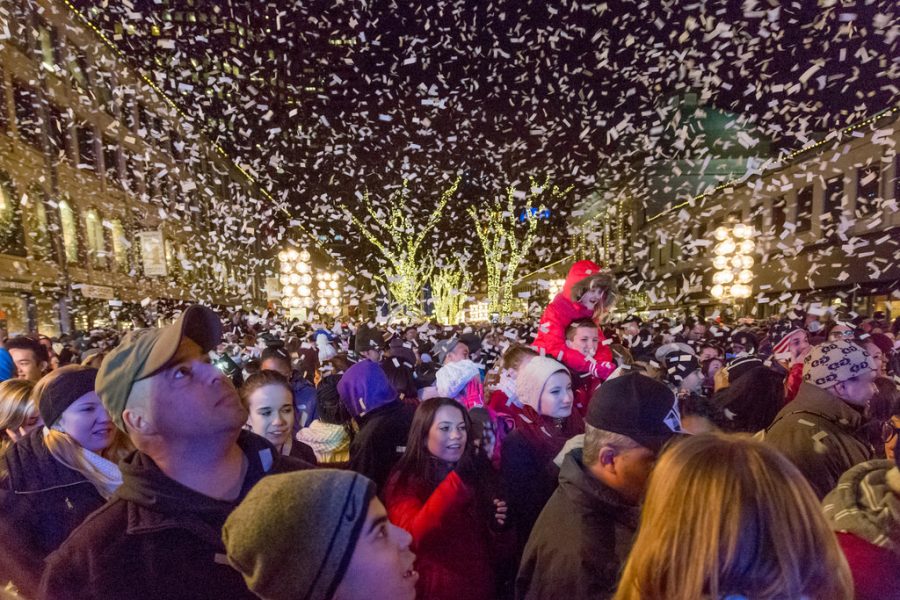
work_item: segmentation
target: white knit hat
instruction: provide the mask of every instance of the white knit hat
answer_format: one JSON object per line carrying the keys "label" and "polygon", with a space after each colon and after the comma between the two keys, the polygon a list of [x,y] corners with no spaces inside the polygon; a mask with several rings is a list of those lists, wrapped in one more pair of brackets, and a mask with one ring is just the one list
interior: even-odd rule
{"label": "white knit hat", "polygon": [[516,379],[516,393],[522,404],[530,406],[539,412],[539,401],[547,381],[554,373],[562,371],[569,373],[568,369],[562,364],[550,358],[543,356],[537,356],[529,361],[518,373]]}

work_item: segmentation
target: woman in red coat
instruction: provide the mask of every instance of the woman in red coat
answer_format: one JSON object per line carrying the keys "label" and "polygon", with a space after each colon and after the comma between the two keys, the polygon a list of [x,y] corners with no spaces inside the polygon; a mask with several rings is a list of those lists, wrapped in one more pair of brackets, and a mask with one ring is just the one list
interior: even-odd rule
{"label": "woman in red coat", "polygon": [[415,413],[406,450],[391,476],[385,494],[387,512],[392,523],[405,529],[412,535],[418,574],[417,597],[430,600],[490,600],[495,598],[495,565],[502,557],[497,532],[505,525],[506,504],[494,497],[490,465],[484,457],[477,454],[469,434],[471,424],[468,414],[457,401],[446,398],[432,398],[421,403]]}
{"label": "woman in red coat", "polygon": [[576,319],[593,318],[595,314],[608,311],[614,302],[616,294],[616,286],[608,273],[603,273],[597,264],[588,260],[583,260],[574,263],[570,269],[561,292],[549,303],[540,320],[538,332],[532,346],[542,351],[548,357],[561,362],[573,372],[588,374],[604,381],[616,368],[611,351],[601,331],[598,348],[593,358],[585,357],[579,350],[567,347],[565,332],[569,324]]}

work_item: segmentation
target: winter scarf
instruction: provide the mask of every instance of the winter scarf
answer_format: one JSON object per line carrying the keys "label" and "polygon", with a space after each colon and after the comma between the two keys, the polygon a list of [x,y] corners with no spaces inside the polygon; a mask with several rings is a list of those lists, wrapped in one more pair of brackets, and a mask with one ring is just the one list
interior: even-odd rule
{"label": "winter scarf", "polygon": [[436,387],[439,396],[457,399],[468,409],[474,406],[483,405],[483,390],[480,380],[480,372],[478,366],[470,360],[463,360],[443,365],[436,373]]}
{"label": "winter scarf", "polygon": [[326,423],[316,419],[306,428],[300,430],[296,437],[297,440],[310,446],[315,454],[319,464],[335,462],[345,462],[349,460],[349,451],[350,439],[346,430],[342,425]]}
{"label": "winter scarf", "polygon": [[841,478],[836,488],[827,495],[823,502],[825,515],[834,531],[850,533],[872,544],[889,550],[895,554],[900,556],[900,470],[889,460],[873,460],[858,464],[847,471]]}
{"label": "winter scarf", "polygon": [[123,481],[121,472],[117,464],[108,460],[101,456],[84,448],[81,448],[82,455],[86,461],[92,465],[103,477],[105,481],[101,486],[96,486],[99,492],[105,499],[109,499],[117,489],[121,486]]}

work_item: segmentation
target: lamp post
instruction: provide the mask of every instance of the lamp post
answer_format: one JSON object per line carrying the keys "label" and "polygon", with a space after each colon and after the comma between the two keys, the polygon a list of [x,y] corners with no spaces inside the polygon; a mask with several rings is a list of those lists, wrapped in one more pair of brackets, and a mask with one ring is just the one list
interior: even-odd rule
{"label": "lamp post", "polygon": [[300,251],[290,248],[279,252],[278,256],[280,264],[279,269],[279,282],[281,286],[282,306],[288,310],[291,317],[303,320],[307,318],[308,312],[315,304],[312,294],[311,286],[313,281],[310,262],[310,253],[304,249]]}
{"label": "lamp post", "polygon": [[317,311],[324,315],[337,316],[340,312],[340,302],[339,277],[338,273],[332,273],[325,271],[321,271],[316,274],[318,291],[317,292],[318,300]]}
{"label": "lamp post", "polygon": [[751,270],[755,262],[752,254],[756,248],[753,239],[755,232],[753,227],[740,223],[729,227],[721,226],[715,230],[714,235],[717,242],[714,248],[715,257],[712,264],[716,270],[713,276],[713,285],[710,291],[711,296],[718,300],[734,299],[736,304],[741,300],[748,298],[752,293],[753,272]]}

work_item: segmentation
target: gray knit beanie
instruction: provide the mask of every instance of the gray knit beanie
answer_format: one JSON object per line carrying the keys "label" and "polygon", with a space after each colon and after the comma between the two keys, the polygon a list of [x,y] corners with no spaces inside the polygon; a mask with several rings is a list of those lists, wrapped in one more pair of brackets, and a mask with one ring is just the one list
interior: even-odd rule
{"label": "gray knit beanie", "polygon": [[265,600],[327,600],[332,598],[346,571],[367,515],[370,500],[375,496],[375,484],[368,479],[354,472],[330,469],[316,469],[269,476],[259,482],[227,519],[223,529],[223,538],[229,563],[242,574],[250,590]]}

